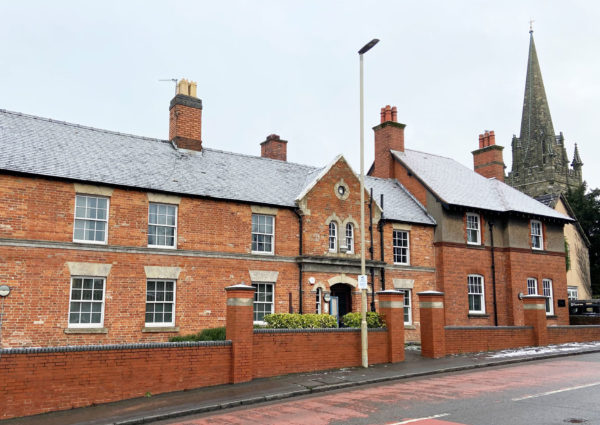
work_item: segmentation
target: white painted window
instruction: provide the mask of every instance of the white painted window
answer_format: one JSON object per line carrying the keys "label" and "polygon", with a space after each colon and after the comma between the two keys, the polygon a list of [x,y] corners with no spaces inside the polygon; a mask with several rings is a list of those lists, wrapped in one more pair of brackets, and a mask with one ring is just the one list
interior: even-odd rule
{"label": "white painted window", "polygon": [[337,252],[337,225],[334,221],[330,222],[328,227],[329,241],[329,251],[332,252]]}
{"label": "white painted window", "polygon": [[75,210],[75,217],[73,239],[76,242],[103,244],[107,244],[107,234],[108,212],[109,202],[108,198],[88,195],[76,195]]}
{"label": "white painted window", "polygon": [[104,311],[105,278],[95,277],[71,277],[71,285],[69,309],[69,319],[68,328],[99,328],[103,327]]}
{"label": "white painted window", "polygon": [[576,287],[568,287],[568,299],[571,300],[577,300],[578,298],[578,288]]}
{"label": "white painted window", "polygon": [[546,300],[546,315],[552,315],[554,314],[553,291],[552,284],[552,280],[550,279],[544,279],[542,280],[543,290],[543,295],[547,297]]}
{"label": "white painted window", "polygon": [[149,206],[148,229],[148,247],[159,247],[176,248],[177,222],[177,206],[164,204],[150,203]]}
{"label": "white painted window", "polygon": [[537,280],[536,278],[528,278],[527,281],[527,289],[528,295],[537,295],[538,293]]}
{"label": "white painted window", "polygon": [[346,240],[347,252],[349,253],[353,253],[354,251],[354,231],[353,224],[351,223],[347,223],[346,226]]}
{"label": "white painted window", "polygon": [[316,314],[321,314],[322,312],[322,290],[321,288],[317,288],[316,293]]}
{"label": "white painted window", "polygon": [[474,313],[478,314],[485,313],[484,281],[483,276],[479,275],[468,275],[468,293],[469,309],[469,313]]}
{"label": "white painted window", "polygon": [[254,283],[251,285],[255,287],[253,310],[254,315],[253,320],[256,322],[262,322],[265,315],[274,313],[274,285],[271,283]]}
{"label": "white painted window", "polygon": [[403,292],[404,294],[404,324],[407,325],[411,325],[412,323],[412,311],[411,294],[411,290],[409,289],[400,289],[399,291]]}
{"label": "white painted window", "polygon": [[535,220],[531,220],[531,233],[532,249],[543,250],[543,241],[542,222]]}
{"label": "white painted window", "polygon": [[252,252],[256,253],[273,254],[274,252],[274,216],[257,214],[252,214]]}
{"label": "white painted window", "polygon": [[410,263],[409,242],[409,232],[401,230],[393,230],[393,260],[395,264],[404,264],[408,265]]}
{"label": "white painted window", "polygon": [[480,245],[481,243],[480,218],[478,214],[471,213],[467,213],[466,217],[467,225],[467,244]]}
{"label": "white painted window", "polygon": [[146,302],[145,323],[147,327],[156,326],[174,326],[175,322],[175,304],[176,286],[174,280],[157,280],[153,279],[147,281]]}

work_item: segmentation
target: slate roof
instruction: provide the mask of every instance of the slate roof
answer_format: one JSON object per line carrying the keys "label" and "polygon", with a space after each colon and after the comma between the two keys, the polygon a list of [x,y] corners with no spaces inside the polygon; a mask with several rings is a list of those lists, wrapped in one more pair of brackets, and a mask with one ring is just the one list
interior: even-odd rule
{"label": "slate roof", "polygon": [[560,195],[556,194],[546,194],[533,198],[551,208],[555,207]]}
{"label": "slate roof", "polygon": [[408,167],[429,189],[443,203],[470,208],[499,212],[514,212],[553,218],[571,222],[570,218],[552,209],[504,183],[493,178],[486,178],[450,158],[440,156],[407,149],[403,152],[397,151],[391,151],[395,158]]}
{"label": "slate roof", "polygon": [[376,203],[380,204],[381,194],[384,194],[384,218],[392,220],[431,225],[436,224],[434,218],[428,214],[426,210],[408,191],[401,183],[394,179],[384,179],[367,176],[365,178],[365,186],[369,192],[373,188],[373,197]]}
{"label": "slate roof", "polygon": [[[205,148],[200,152],[178,149],[169,141],[125,134],[27,115],[0,109],[0,170],[87,182],[136,188],[147,190],[288,207],[295,207],[298,195],[318,177],[323,168]],[[375,192],[385,193],[386,207],[385,216],[391,219],[416,223],[435,224],[420,204],[413,199],[403,187],[374,181]],[[377,180],[368,177],[366,181]]]}

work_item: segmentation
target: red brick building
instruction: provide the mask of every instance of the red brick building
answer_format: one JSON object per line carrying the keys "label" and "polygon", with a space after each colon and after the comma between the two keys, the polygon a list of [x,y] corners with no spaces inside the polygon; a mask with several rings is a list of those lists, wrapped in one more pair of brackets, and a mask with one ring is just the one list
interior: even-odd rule
{"label": "red brick building", "polygon": [[375,127],[375,160],[369,174],[384,179],[396,179],[414,195],[436,221],[434,240],[436,264],[436,288],[445,294],[445,325],[452,326],[522,325],[524,321],[522,294],[547,295],[546,310],[549,325],[568,325],[568,319],[565,250],[563,224],[573,222],[570,218],[504,184],[504,166],[501,147],[496,145],[494,133],[487,132],[480,136],[479,148],[473,152],[476,173],[452,159],[404,148],[404,125],[397,122],[395,108],[388,107],[381,110],[381,124]]}
{"label": "red brick building", "polygon": [[[143,138],[0,110],[0,283],[12,288],[5,300],[0,347],[40,346],[162,341],[173,335],[190,333],[226,323],[226,286],[243,282],[255,286],[254,317],[257,322],[269,312],[331,313],[336,307],[340,315],[360,309],[356,278],[360,270],[360,180],[341,155],[322,168],[287,162],[287,142],[272,134],[261,144],[261,158],[205,148],[201,135],[203,103],[195,95],[195,84],[183,80],[170,106],[169,140]],[[393,288],[405,290],[405,320],[408,341],[419,339],[418,292],[445,287],[436,283],[436,259],[434,249],[435,219],[425,210],[420,193],[411,194],[401,182],[389,177],[367,177],[366,251],[370,306],[378,310],[376,291]]]}

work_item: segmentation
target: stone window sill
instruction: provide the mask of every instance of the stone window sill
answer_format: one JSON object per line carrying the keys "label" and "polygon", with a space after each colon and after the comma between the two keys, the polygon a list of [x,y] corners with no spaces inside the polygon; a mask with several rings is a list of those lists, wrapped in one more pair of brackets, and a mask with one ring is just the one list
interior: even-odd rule
{"label": "stone window sill", "polygon": [[175,333],[179,332],[179,327],[145,327],[141,329],[143,333],[163,333],[168,332]]}
{"label": "stone window sill", "polygon": [[546,319],[556,319],[559,317],[555,315],[548,315],[547,314]]}
{"label": "stone window sill", "polygon": [[63,330],[65,334],[107,334],[108,330],[105,328],[67,328]]}
{"label": "stone window sill", "polygon": [[470,313],[472,314],[468,314],[468,318],[488,318],[491,316],[488,314],[478,314]]}
{"label": "stone window sill", "polygon": [[404,329],[407,330],[415,330],[416,328],[416,326],[414,325],[406,325],[405,323]]}

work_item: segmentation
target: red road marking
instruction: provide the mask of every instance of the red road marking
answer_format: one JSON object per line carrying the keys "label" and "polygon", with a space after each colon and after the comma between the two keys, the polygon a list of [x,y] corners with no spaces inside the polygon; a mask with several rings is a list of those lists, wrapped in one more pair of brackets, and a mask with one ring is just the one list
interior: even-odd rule
{"label": "red road marking", "polygon": [[[314,425],[325,425],[335,421],[348,421],[354,418],[367,418],[385,405],[392,404],[401,409],[409,409],[417,403],[428,403],[434,408],[435,404],[448,400],[475,398],[483,394],[521,389],[527,396],[527,390],[537,394],[541,388],[548,389],[563,388],[567,385],[579,385],[600,381],[600,365],[570,359],[539,364],[525,364],[514,367],[491,370],[481,370],[460,374],[432,377],[411,381],[404,381],[320,396],[245,409],[179,422],[186,425],[218,424],[223,425],[261,424]],[[409,424],[428,425],[461,425],[430,418]]]}

